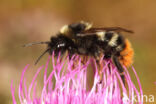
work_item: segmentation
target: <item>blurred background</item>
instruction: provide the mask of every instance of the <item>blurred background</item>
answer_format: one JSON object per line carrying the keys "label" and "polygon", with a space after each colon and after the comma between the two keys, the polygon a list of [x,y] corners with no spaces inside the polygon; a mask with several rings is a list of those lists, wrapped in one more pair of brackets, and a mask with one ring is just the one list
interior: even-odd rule
{"label": "blurred background", "polygon": [[[156,40],[156,12],[156,0],[93,0],[32,0],[0,0],[0,80],[0,104],[11,104],[12,102],[10,86],[13,79],[16,90],[16,96],[18,91],[17,89],[19,82],[22,69],[28,64],[30,64],[31,73],[28,73],[27,76],[33,76],[39,66],[44,65],[47,59],[48,55],[44,56],[38,64],[37,66],[34,66],[34,63],[38,56],[45,50],[46,46],[42,45],[32,46],[33,47],[22,48],[21,45],[32,42],[45,41],[49,40],[51,36],[56,34],[57,32],[63,25],[82,20],[86,21],[91,22],[97,27],[105,27],[118,26],[133,30],[136,33],[130,34],[125,33],[124,36],[130,39],[135,52],[134,64],[133,65],[137,72],[141,82],[144,94],[148,96],[152,95],[156,97],[156,59],[156,46],[155,48]],[[136,83],[133,73],[132,74],[132,78],[134,79],[134,83]]]}

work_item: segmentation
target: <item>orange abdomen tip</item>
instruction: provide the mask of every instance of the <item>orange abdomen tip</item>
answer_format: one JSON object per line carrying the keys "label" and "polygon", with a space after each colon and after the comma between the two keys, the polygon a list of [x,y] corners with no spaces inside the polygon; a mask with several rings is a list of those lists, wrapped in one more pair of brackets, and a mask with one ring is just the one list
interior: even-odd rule
{"label": "orange abdomen tip", "polygon": [[124,49],[120,52],[120,56],[119,59],[121,64],[127,67],[130,67],[128,66],[132,65],[133,61],[134,52],[131,46],[131,44],[127,38],[125,41],[125,45],[126,45]]}

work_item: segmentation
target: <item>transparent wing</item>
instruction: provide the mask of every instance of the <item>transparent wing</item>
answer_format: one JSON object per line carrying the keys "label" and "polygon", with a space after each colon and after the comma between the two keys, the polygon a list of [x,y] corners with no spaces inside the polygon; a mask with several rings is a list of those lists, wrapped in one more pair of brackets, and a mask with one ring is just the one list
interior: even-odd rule
{"label": "transparent wing", "polygon": [[92,28],[88,30],[82,32],[76,35],[79,36],[92,35],[96,33],[96,32],[100,32],[104,31],[108,32],[109,31],[121,32],[134,33],[132,30],[127,29],[120,27],[105,27],[101,28]]}

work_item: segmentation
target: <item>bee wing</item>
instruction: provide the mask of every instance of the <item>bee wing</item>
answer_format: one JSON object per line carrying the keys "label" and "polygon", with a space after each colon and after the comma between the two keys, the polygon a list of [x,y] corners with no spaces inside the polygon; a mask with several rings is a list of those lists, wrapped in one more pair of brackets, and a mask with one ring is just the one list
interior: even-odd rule
{"label": "bee wing", "polygon": [[94,35],[97,33],[95,32],[103,31],[105,30],[100,30],[96,28],[91,28],[91,29],[84,31],[81,32],[76,35],[77,36],[81,36]]}
{"label": "bee wing", "polygon": [[84,33],[79,33],[75,36],[84,36],[91,35],[95,35],[96,32],[86,33],[82,32]]}
{"label": "bee wing", "polygon": [[77,34],[77,36],[81,36],[92,35],[96,34],[96,32],[104,32],[113,31],[121,33],[119,32],[135,33],[131,30],[130,30],[120,27],[104,27],[102,28],[90,28],[90,29]]}
{"label": "bee wing", "polygon": [[135,33],[131,30],[130,30],[120,27],[105,27],[101,28],[92,28],[81,33],[87,33],[85,34],[92,33],[103,31],[111,31],[122,32]]}

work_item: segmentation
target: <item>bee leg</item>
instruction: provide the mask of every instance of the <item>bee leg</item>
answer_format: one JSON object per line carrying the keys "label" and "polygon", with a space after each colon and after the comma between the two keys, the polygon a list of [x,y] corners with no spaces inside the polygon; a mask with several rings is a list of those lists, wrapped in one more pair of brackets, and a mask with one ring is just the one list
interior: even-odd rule
{"label": "bee leg", "polygon": [[112,54],[110,53],[105,53],[104,58],[104,59],[108,60],[106,59],[111,59]]}
{"label": "bee leg", "polygon": [[68,51],[69,61],[73,60],[71,61],[73,61],[72,69],[75,69],[77,65],[78,62],[76,62],[78,61],[74,59],[76,58],[72,56],[77,52],[75,47],[74,46],[70,46],[68,47]]}
{"label": "bee leg", "polygon": [[119,72],[124,85],[125,85],[125,78],[124,73],[123,75],[124,70],[121,64],[118,59],[118,57],[114,56],[112,58],[114,63],[117,68]]}
{"label": "bee leg", "polygon": [[[107,60],[111,59],[112,55],[110,52],[106,52],[104,56],[104,59]],[[108,65],[109,66],[107,66],[109,70],[110,74],[111,72],[111,67],[109,62]]]}
{"label": "bee leg", "polygon": [[102,74],[100,68],[100,61],[98,60],[96,60],[96,62],[98,69],[98,74],[100,78],[99,80],[99,84],[103,83],[102,82]]}
{"label": "bee leg", "polygon": [[73,55],[76,53],[76,48],[73,46],[69,46],[68,49],[69,60],[71,60]]}
{"label": "bee leg", "polygon": [[71,60],[73,55],[73,53],[69,50],[68,49],[69,60]]}
{"label": "bee leg", "polygon": [[102,67],[102,63],[99,58],[100,57],[95,57],[98,70],[99,80],[99,84],[101,84],[103,80]]}

